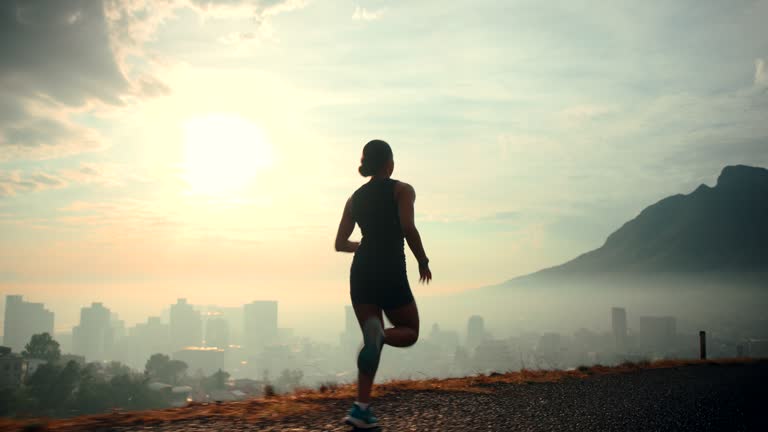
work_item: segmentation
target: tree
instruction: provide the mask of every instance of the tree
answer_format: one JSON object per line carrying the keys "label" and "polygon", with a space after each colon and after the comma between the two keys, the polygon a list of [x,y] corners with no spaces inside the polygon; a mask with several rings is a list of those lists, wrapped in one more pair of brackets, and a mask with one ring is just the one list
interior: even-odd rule
{"label": "tree", "polygon": [[46,333],[36,334],[31,337],[30,342],[26,345],[22,355],[28,358],[33,358],[45,360],[51,362],[57,361],[61,355],[59,343],[54,340],[49,333],[45,332]]}
{"label": "tree", "polygon": [[227,382],[230,376],[230,374],[220,369],[217,372],[212,375],[213,380],[217,389],[224,389]]}
{"label": "tree", "polygon": [[112,399],[115,406],[131,410],[150,409],[155,409],[168,406],[168,403],[165,401],[160,393],[150,390],[146,384],[147,378],[139,374],[133,374],[120,375],[114,376],[109,382],[112,389]]}
{"label": "tree", "polygon": [[293,370],[285,369],[281,372],[281,376],[277,379],[276,384],[280,391],[285,392],[290,391],[300,386],[301,379],[303,378],[303,373],[300,369]]}
{"label": "tree", "polygon": [[114,377],[124,375],[128,375],[132,372],[130,368],[126,365],[118,361],[111,361],[106,365],[104,369],[104,373],[109,377]]}
{"label": "tree", "polygon": [[175,385],[178,384],[179,380],[184,374],[188,367],[185,362],[178,360],[172,360],[166,355],[157,353],[151,356],[145,366],[145,373],[149,378]]}
{"label": "tree", "polygon": [[202,381],[202,385],[203,389],[209,392],[215,390],[222,390],[226,388],[226,383],[231,375],[225,371],[219,370],[208,377],[205,377]]}
{"label": "tree", "polygon": [[162,354],[158,353],[151,356],[146,363],[145,368],[145,373],[149,378],[159,379],[164,369],[167,365],[170,360],[169,356]]}
{"label": "tree", "polygon": [[74,361],[70,361],[63,367],[53,363],[47,363],[38,367],[34,374],[30,377],[27,383],[29,387],[30,393],[38,402],[40,409],[54,411],[62,409],[71,399],[73,392],[79,384],[81,376],[81,372],[79,364]]}
{"label": "tree", "polygon": [[180,379],[186,372],[188,366],[185,362],[178,360],[171,360],[168,364],[165,371],[165,376],[168,381],[174,385],[179,384]]}

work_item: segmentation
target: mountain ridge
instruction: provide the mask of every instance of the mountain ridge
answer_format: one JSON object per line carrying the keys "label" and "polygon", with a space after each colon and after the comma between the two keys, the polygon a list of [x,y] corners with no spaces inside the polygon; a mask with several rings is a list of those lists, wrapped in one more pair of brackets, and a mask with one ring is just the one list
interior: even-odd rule
{"label": "mountain ridge", "polygon": [[547,278],[618,275],[637,276],[651,276],[655,274],[669,274],[756,273],[768,272],[768,169],[743,165],[734,165],[723,168],[714,187],[701,184],[692,193],[671,195],[645,208],[634,218],[609,235],[602,246],[564,263],[506,281],[502,285]]}

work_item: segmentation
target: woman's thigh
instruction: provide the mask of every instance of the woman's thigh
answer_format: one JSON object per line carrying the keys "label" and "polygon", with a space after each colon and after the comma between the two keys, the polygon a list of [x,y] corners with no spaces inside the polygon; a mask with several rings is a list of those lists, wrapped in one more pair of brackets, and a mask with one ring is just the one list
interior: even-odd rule
{"label": "woman's thigh", "polygon": [[362,330],[362,326],[365,321],[371,317],[375,317],[379,319],[383,323],[382,310],[379,306],[374,304],[358,303],[353,303],[353,308],[357,318],[359,324]]}
{"label": "woman's thigh", "polygon": [[411,328],[418,333],[419,331],[419,315],[417,306],[414,300],[411,302],[401,307],[390,309],[386,309],[384,312],[387,318],[394,326]]}

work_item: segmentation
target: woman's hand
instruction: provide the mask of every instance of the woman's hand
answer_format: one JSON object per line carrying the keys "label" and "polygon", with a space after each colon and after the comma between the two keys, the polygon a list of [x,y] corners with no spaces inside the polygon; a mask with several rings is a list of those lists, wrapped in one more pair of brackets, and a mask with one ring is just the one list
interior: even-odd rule
{"label": "woman's hand", "polygon": [[432,274],[430,269],[429,268],[428,263],[428,259],[427,261],[422,264],[421,262],[419,265],[419,273],[420,277],[419,280],[422,284],[423,283],[429,284],[432,278]]}

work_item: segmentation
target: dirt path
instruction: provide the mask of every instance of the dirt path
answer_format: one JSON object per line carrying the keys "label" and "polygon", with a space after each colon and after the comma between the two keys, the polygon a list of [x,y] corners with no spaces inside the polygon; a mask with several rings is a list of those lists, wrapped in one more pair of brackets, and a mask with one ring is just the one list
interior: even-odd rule
{"label": "dirt path", "polygon": [[[487,393],[413,390],[392,392],[377,399],[372,407],[382,423],[382,431],[716,431],[768,431],[768,363],[686,366],[677,368],[644,370],[628,373],[597,375],[581,379],[570,378],[560,382],[519,384],[495,383],[486,386]],[[317,410],[276,420],[266,420],[255,423],[237,419],[197,419],[151,426],[146,425],[107,427],[101,430],[126,431],[295,431],[350,431],[350,427],[339,423],[351,403],[351,399],[323,401]]]}

